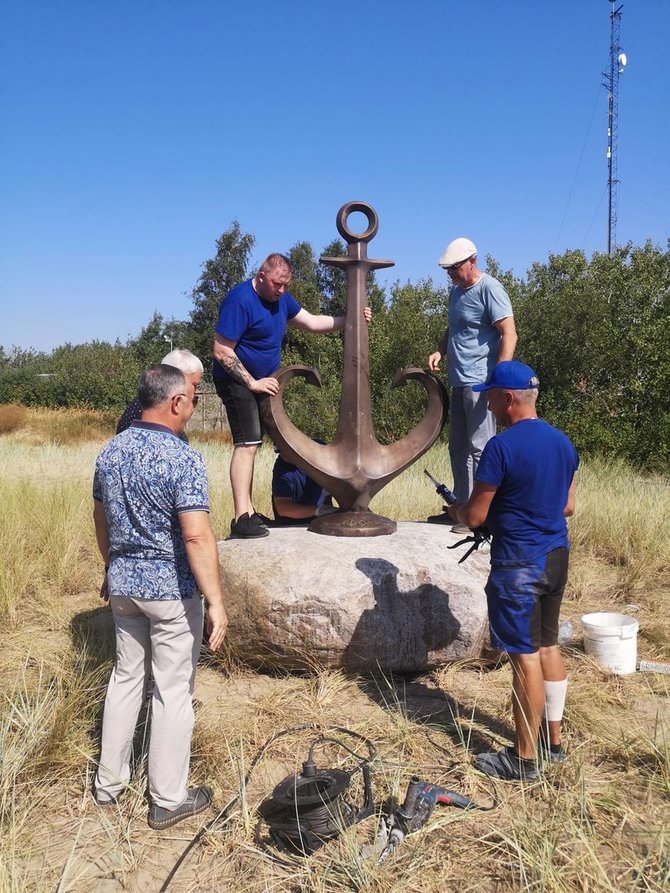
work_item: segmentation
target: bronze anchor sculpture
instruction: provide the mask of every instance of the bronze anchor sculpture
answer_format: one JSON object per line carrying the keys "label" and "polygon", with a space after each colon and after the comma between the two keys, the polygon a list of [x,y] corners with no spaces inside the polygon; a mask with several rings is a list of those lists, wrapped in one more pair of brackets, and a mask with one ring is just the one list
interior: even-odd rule
{"label": "bronze anchor sculpture", "polygon": [[[428,394],[428,404],[423,419],[404,437],[390,445],[380,445],[373,432],[370,397],[368,332],[363,313],[366,302],[366,281],[369,271],[394,266],[394,261],[368,259],[367,244],[378,231],[378,216],[369,204],[352,201],[340,208],[336,220],[337,229],[349,246],[346,257],[320,257],[322,263],[344,269],[347,275],[347,294],[341,398],[337,429],[331,444],[319,444],[300,431],[289,418],[282,404],[282,390],[293,376],[301,376],[309,383],[321,387],[319,371],[306,366],[292,365],[280,369],[274,374],[280,385],[279,392],[263,401],[263,414],[266,427],[282,456],[302,469],[338,500],[338,512],[313,519],[308,529],[318,533],[339,536],[373,536],[391,534],[396,530],[396,522],[371,512],[368,507],[371,498],[430,448],[439,435],[446,419],[447,405],[446,392],[438,379],[418,368],[398,369],[391,383],[392,388],[403,386],[410,378],[420,381]],[[354,212],[361,212],[367,216],[368,228],[359,235],[347,228],[347,217]]]}

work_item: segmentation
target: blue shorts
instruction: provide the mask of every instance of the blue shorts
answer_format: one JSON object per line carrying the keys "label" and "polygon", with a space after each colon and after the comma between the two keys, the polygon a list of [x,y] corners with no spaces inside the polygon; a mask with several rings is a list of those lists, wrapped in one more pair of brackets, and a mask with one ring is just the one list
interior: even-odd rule
{"label": "blue shorts", "polygon": [[491,642],[494,647],[509,653],[535,653],[541,647],[556,645],[558,640],[558,622],[561,602],[567,580],[569,552],[567,548],[558,548],[547,554],[531,561],[522,561],[493,566],[485,588],[487,596]]}

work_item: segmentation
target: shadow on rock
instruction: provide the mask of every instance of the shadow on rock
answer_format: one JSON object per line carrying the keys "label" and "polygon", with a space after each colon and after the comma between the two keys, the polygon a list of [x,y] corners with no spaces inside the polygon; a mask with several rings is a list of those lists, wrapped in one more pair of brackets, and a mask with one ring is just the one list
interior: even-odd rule
{"label": "shadow on rock", "polygon": [[459,636],[460,624],[449,608],[449,595],[433,585],[420,586],[410,591],[401,591],[398,586],[398,568],[386,560],[365,558],[356,562],[357,567],[370,578],[373,584],[375,607],[362,613],[345,655],[344,666],[351,671],[364,665],[376,664],[380,670],[358,678],[358,685],[365,695],[384,709],[398,711],[414,722],[430,725],[431,730],[446,734],[454,744],[474,751],[489,750],[493,741],[485,733],[486,728],[499,737],[511,738],[514,732],[509,725],[478,709],[469,707],[442,690],[432,687],[417,677],[430,669],[431,653],[446,648]]}
{"label": "shadow on rock", "polygon": [[379,666],[392,672],[423,672],[430,664],[431,654],[446,648],[457,639],[461,626],[450,610],[448,594],[434,585],[428,583],[407,591],[401,591],[398,586],[398,567],[382,558],[360,558],[355,565],[372,581],[375,604],[374,608],[363,611],[343,656],[342,667],[350,669]]}

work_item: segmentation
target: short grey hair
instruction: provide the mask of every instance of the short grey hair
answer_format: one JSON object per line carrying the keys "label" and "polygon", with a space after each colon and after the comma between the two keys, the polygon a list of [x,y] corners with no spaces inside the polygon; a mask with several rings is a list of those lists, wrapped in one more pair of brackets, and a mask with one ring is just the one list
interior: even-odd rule
{"label": "short grey hair", "polygon": [[537,387],[533,387],[525,390],[517,389],[513,390],[518,402],[522,404],[535,404],[539,392]]}
{"label": "short grey hair", "polygon": [[181,370],[186,375],[198,373],[203,374],[203,365],[200,359],[190,351],[185,349],[174,349],[167,354],[161,361],[162,364],[171,366]]}
{"label": "short grey hair", "polygon": [[138,399],[143,410],[156,408],[178,393],[183,393],[187,383],[183,372],[174,366],[166,364],[156,364],[144,371],[139,379],[138,390]]}

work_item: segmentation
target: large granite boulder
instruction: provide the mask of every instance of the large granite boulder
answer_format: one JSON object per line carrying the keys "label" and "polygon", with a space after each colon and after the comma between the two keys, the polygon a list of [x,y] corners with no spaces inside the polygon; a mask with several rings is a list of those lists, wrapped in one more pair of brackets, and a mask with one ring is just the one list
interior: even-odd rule
{"label": "large granite boulder", "polygon": [[230,622],[228,640],[234,654],[252,666],[291,669],[323,667],[373,671],[421,672],[454,660],[480,656],[487,643],[487,610],[483,586],[488,570],[488,554],[475,553],[462,565],[457,564],[467,546],[448,552],[447,547],[460,539],[444,525],[402,522],[394,534],[372,538],[324,537],[299,528],[273,529],[267,538],[251,540],[229,540],[219,543],[221,574]]}

